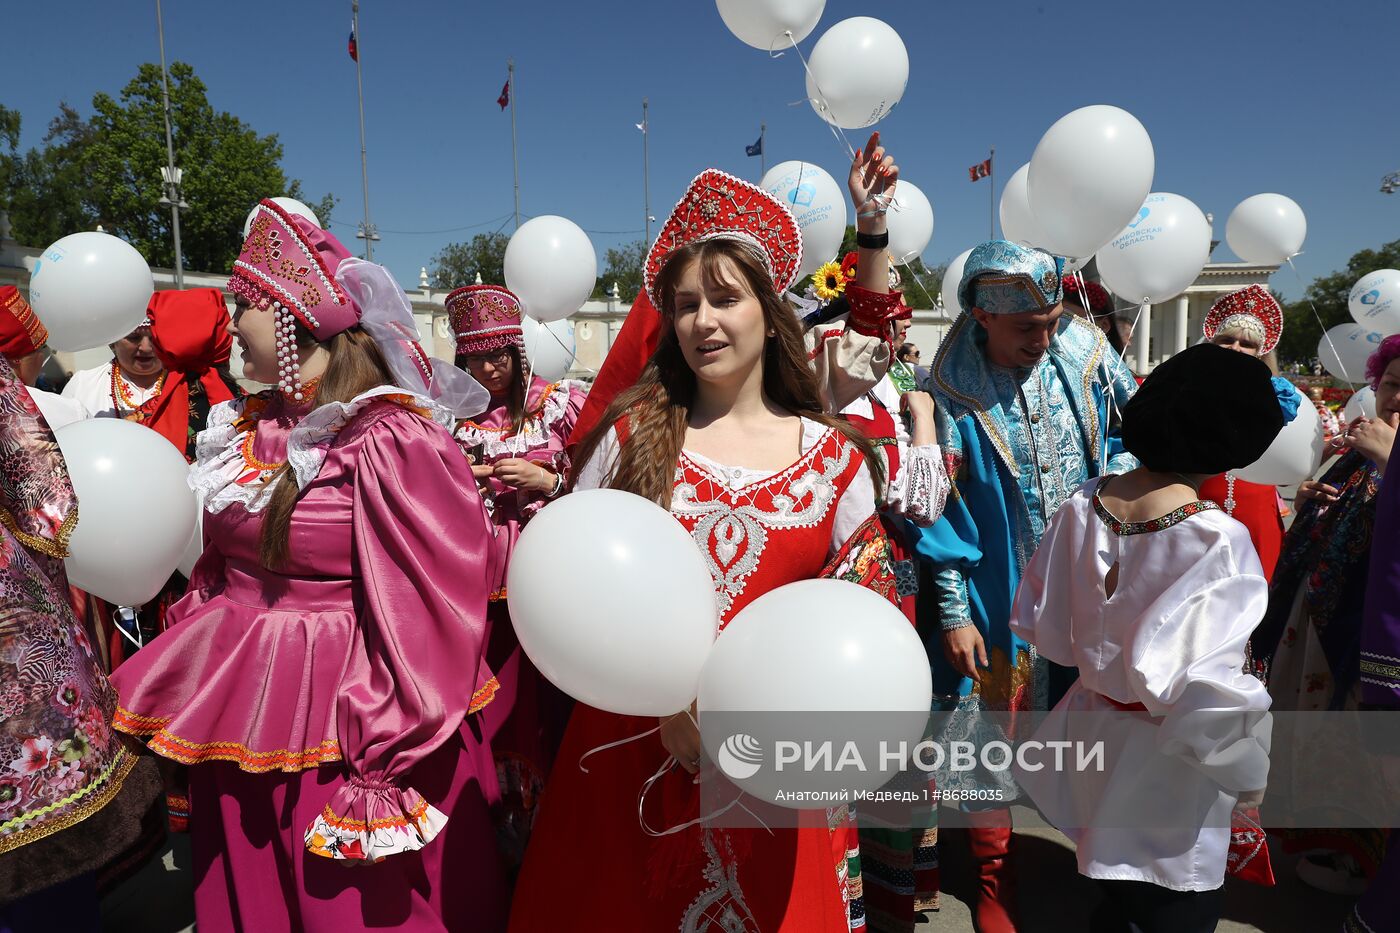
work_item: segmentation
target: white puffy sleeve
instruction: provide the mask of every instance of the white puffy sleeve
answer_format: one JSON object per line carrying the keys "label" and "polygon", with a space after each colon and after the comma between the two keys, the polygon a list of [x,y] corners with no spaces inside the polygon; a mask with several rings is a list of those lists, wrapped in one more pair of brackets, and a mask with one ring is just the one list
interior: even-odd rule
{"label": "white puffy sleeve", "polygon": [[1162,718],[1157,741],[1162,752],[1185,760],[1229,792],[1263,789],[1267,782],[1271,731],[1270,698],[1262,681],[1243,670],[1247,639],[1262,618],[1268,603],[1268,585],[1261,575],[1239,572],[1205,584],[1155,622],[1143,625],[1124,648],[1129,660],[1128,676],[1138,698],[1153,716]]}
{"label": "white puffy sleeve", "polygon": [[589,460],[579,469],[573,490],[582,490],[606,488],[609,475],[612,471],[620,452],[618,437],[615,428],[610,428],[598,444]]}

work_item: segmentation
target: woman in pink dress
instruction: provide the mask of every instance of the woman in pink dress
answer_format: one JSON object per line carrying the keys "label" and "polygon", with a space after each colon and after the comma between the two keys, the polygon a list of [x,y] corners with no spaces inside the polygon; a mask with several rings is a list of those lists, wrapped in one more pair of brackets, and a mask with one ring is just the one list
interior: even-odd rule
{"label": "woman in pink dress", "polygon": [[[875,451],[858,430],[826,412],[797,318],[779,297],[795,278],[801,259],[801,234],[786,207],[758,187],[710,169],[694,180],[646,258],[646,289],[664,319],[658,345],[635,385],[617,397],[580,447],[577,488],[621,488],[661,503],[693,537],[712,574],[722,628],[762,593],[791,582],[831,575],[864,583],[896,601],[890,549],[875,513],[875,489],[882,481]],[[563,908],[570,931],[679,931],[683,933],[844,933],[864,921],[858,879],[847,868],[856,852],[855,833],[844,810],[805,812],[799,829],[724,829],[699,820],[700,737],[691,717],[683,713],[661,720],[616,715],[578,704],[544,796],[514,898],[510,929],[523,933],[553,929]],[[868,302],[894,312],[884,275],[884,200],[877,194],[898,176],[873,137],[869,154],[852,165],[851,187],[860,218]],[[640,804],[649,826],[687,828],[659,838],[640,826],[638,792],[651,775],[662,772]],[[583,772],[578,761],[590,749],[599,749]]]}
{"label": "woman in pink dress", "polygon": [[511,291],[495,285],[472,285],[452,291],[444,301],[456,339],[456,362],[488,390],[492,399],[485,413],[460,421],[454,436],[466,454],[485,497],[495,530],[498,576],[492,581],[486,659],[495,696],[483,713],[486,737],[492,745],[502,797],[497,835],[509,865],[519,867],[541,791],[572,708],[569,698],[542,677],[520,648],[507,611],[505,578],[510,556],[522,528],[539,509],[562,493],[570,467],[566,446],[587,394],[587,386],[571,379],[552,383],[533,374],[525,351],[520,303]]}
{"label": "woman in pink dress", "polygon": [[472,718],[474,678],[483,651],[491,540],[475,485],[448,429],[457,415],[484,407],[486,395],[467,375],[423,356],[406,298],[384,268],[355,259],[328,233],[264,200],[227,286],[239,299],[231,333],[239,340],[248,379],[279,384],[277,389],[214,407],[190,479],[203,501],[206,550],[194,571],[189,594],[169,612],[169,629],[119,669],[117,728],[148,739],[152,750],[189,767],[197,918],[201,930],[499,929],[504,923],[504,885],[488,810],[497,789],[489,749]]}

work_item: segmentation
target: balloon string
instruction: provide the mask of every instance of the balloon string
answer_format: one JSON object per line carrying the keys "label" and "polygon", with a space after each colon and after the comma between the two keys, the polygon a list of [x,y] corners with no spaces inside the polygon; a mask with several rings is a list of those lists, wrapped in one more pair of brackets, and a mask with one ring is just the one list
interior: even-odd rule
{"label": "balloon string", "polygon": [[743,803],[743,792],[724,806],[717,810],[663,830],[656,830],[649,826],[645,817],[645,800],[651,788],[677,764],[676,758],[668,756],[659,769],[643,784],[638,796],[638,818],[640,827],[647,835],[656,838],[672,835],[694,826],[717,819],[737,806],[752,817],[772,836],[774,832],[763,820]]}
{"label": "balloon string", "polygon": [[580,770],[587,774],[591,773],[583,766],[583,762],[592,755],[603,751],[622,746],[647,737],[660,731],[660,724],[642,733],[593,748],[581,756],[578,763]]}
{"label": "balloon string", "polygon": [[583,369],[596,376],[598,371],[584,364],[580,364],[576,356],[576,349],[570,350],[554,332],[544,324],[540,325],[570,357],[570,368],[582,365]]}
{"label": "balloon string", "polygon": [[[139,610],[134,607],[120,607],[112,611],[113,620],[119,633],[129,641],[138,649],[144,647],[143,640],[138,637],[140,633]],[[138,635],[134,636],[128,632],[122,624],[124,620],[121,614],[121,608],[129,608],[132,613],[132,623]]]}
{"label": "balloon string", "polygon": [[[831,109],[819,82],[809,66],[790,30],[783,33],[789,42],[792,48],[797,54],[807,75],[816,89],[818,95],[815,102],[820,105],[819,109],[823,122],[827,124],[837,141],[845,147],[848,157],[854,161],[856,152],[855,148],[846,136],[844,129],[834,122],[827,119],[825,115],[831,114]],[[783,53],[773,54],[770,47],[770,57],[780,57]],[[800,102],[813,103],[810,98]]]}
{"label": "balloon string", "polygon": [[1303,296],[1308,303],[1316,320],[1322,330],[1324,340],[1332,351],[1343,374],[1344,380],[1352,384],[1356,384],[1351,379],[1341,356],[1331,338],[1329,330],[1322,320],[1306,289],[1300,275],[1293,262],[1293,258],[1289,257],[1285,260],[1293,271],[1303,292]]}

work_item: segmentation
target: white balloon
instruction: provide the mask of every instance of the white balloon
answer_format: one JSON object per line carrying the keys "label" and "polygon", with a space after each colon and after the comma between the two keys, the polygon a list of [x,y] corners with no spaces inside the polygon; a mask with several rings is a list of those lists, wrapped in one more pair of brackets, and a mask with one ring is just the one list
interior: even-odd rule
{"label": "white balloon", "polygon": [[885,117],[901,99],[909,78],[909,57],[904,44],[894,29],[878,19],[861,16],[840,21],[822,35],[809,55],[806,82],[807,97],[818,114],[828,122],[847,129],[868,127]]}
{"label": "white balloon", "polygon": [[966,262],[972,250],[968,249],[959,254],[950,261],[945,270],[940,293],[945,313],[953,315],[959,314],[962,310],[958,296],[958,289]]}
{"label": "white balloon", "polygon": [[1044,241],[1044,235],[1040,230],[1031,211],[1027,195],[1027,180],[1030,167],[1028,163],[1019,168],[1006,183],[999,204],[999,216],[1003,239],[1026,246],[1039,247]]}
{"label": "white balloon", "polygon": [[935,223],[932,205],[920,188],[901,178],[896,185],[893,202],[886,216],[889,239],[888,252],[896,263],[908,263],[923,253],[932,238]]}
{"label": "white balloon", "polygon": [[[281,196],[268,198],[293,216],[301,216],[309,220],[318,228],[324,227],[312,209],[299,200]],[[249,212],[244,223],[242,233],[244,240],[248,237],[257,208],[256,204]]]}
{"label": "white balloon", "polygon": [[1172,193],[1152,193],[1145,200],[1137,215],[1119,235],[1097,252],[1098,270],[1106,286],[1114,293],[1136,304],[1163,302],[1182,293],[1200,274],[1210,255],[1211,228],[1203,213],[1188,199]]}
{"label": "white balloon", "polygon": [[56,351],[75,352],[110,344],[131,332],[143,321],[154,290],[153,276],[145,259],[134,247],[117,237],[98,232],[83,232],[65,236],[48,247],[35,261],[29,285],[29,299],[35,313],[49,332],[49,346]]}
{"label": "white balloon", "polygon": [[177,568],[179,572],[188,579],[192,576],[193,568],[204,552],[203,526],[203,510],[197,499],[196,518],[192,534]]}
{"label": "white balloon", "polygon": [[528,364],[533,374],[550,382],[559,381],[567,373],[575,355],[575,340],[572,327],[567,320],[556,321],[543,324],[525,316],[522,320],[523,337]]}
{"label": "white balloon", "polygon": [[798,279],[812,273],[822,264],[835,258],[844,238],[847,221],[846,192],[829,173],[814,164],[795,160],[781,163],[769,169],[759,185],[790,208],[802,233],[802,264],[798,271]]}
{"label": "white balloon", "polygon": [[187,482],[189,467],[178,450],[163,436],[136,423],[110,417],[80,421],[55,432],[80,506],[79,519],[71,537],[66,567],[71,584],[117,606],[140,606],[156,596],[178,566],[188,546],[196,519],[196,499]]}
{"label": "white balloon", "polygon": [[1384,339],[1384,335],[1353,323],[1348,323],[1335,326],[1327,331],[1320,340],[1317,349],[1317,356],[1325,370],[1335,378],[1355,384],[1365,382],[1366,361]]}
{"label": "white balloon", "polygon": [[[766,51],[773,51],[803,40],[814,30],[824,10],[825,0],[716,0],[718,11],[727,28],[742,41],[751,46]],[[791,32],[791,41],[786,34]]]}
{"label": "white balloon", "polygon": [[1356,282],[1349,295],[1349,309],[1354,321],[1367,329],[1387,334],[1400,333],[1400,270],[1382,269],[1367,274]]}
{"label": "white balloon", "polygon": [[[920,740],[932,700],[932,681],[926,653],[915,629],[895,606],[875,592],[845,580],[817,579],[794,582],[763,594],[736,615],[716,641],[701,676],[697,707],[707,751],[731,780],[758,797],[798,809],[812,805],[773,799],[772,782],[799,790],[832,790],[845,786],[874,789],[891,777],[896,763],[882,763],[876,755],[864,755],[866,774],[817,770],[798,775],[769,768],[750,775],[735,774],[723,747],[737,729],[742,736],[762,736],[764,719],[808,726],[839,751],[849,742],[877,747],[882,740],[891,748],[905,741],[910,748]],[[776,713],[802,714],[796,717],[763,716]]]}
{"label": "white balloon", "polygon": [[645,498],[617,490],[597,489],[572,493],[545,506],[523,530],[513,549],[507,575],[507,597],[513,626],[525,652],[544,675],[564,692],[589,705],[618,714],[665,717],[687,708],[696,695],[701,669],[715,637],[718,617],[712,580],[696,543],[670,513]]}
{"label": "white balloon", "polygon": [[1374,389],[1368,385],[1353,393],[1343,408],[1340,419],[1344,425],[1349,425],[1352,421],[1362,417],[1369,419],[1376,418],[1376,395]]}
{"label": "white balloon", "polygon": [[1110,105],[1092,105],[1071,112],[1054,123],[1037,144],[1031,160],[1027,180],[1028,203],[1044,242],[1036,244],[1055,254],[1070,257],[1089,257],[1132,221],[1150,190],[1155,167],[1154,149],[1145,128],[1131,113]]}
{"label": "white balloon", "polygon": [[1306,235],[1306,219],[1300,206],[1290,198],[1279,194],[1267,193],[1249,197],[1236,206],[1227,219],[1226,239],[1232,251],[1245,262],[1270,265],[1280,264],[1300,252]]}
{"label": "white balloon", "polygon": [[538,321],[545,322],[560,320],[577,312],[593,291],[597,278],[596,252],[586,233],[569,219],[553,215],[542,215],[527,221],[511,237],[504,256],[504,273],[507,287],[520,299],[524,312]]}
{"label": "white balloon", "polygon": [[1315,406],[1295,387],[1298,405],[1297,417],[1283,428],[1263,456],[1252,465],[1233,472],[1237,477],[1246,481],[1264,485],[1291,486],[1311,477],[1320,465],[1325,445],[1323,427]]}

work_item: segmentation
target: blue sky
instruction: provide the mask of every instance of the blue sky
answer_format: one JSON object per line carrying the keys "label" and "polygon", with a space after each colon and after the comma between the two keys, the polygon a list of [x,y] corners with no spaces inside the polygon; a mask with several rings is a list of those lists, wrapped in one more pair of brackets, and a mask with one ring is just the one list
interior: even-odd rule
{"label": "blue sky", "polygon": [[[1298,267],[1306,281],[1342,267],[1353,252],[1400,237],[1400,196],[1379,193],[1381,175],[1400,168],[1400,121],[1394,120],[1398,82],[1383,33],[1394,25],[1394,4],[1380,0],[1123,3],[1010,0],[993,4],[892,0],[862,4],[831,0],[804,53],[826,28],[851,15],[876,15],[898,30],[910,53],[912,77],[901,103],[879,127],[903,170],[932,199],[937,227],[924,259],[940,263],[987,237],[988,182],[969,183],[966,169],[997,146],[996,193],[1056,118],[1082,105],[1111,102],[1136,114],[1151,134],[1157,154],[1153,190],[1180,193],[1214,215],[1217,239],[1234,204],[1259,191],[1283,192],[1302,204],[1310,229]],[[711,0],[568,0],[499,2],[362,0],[361,26],[372,216],[383,236],[374,253],[409,287],[443,244],[499,227],[512,211],[510,119],[496,105],[510,56],[516,60],[522,213],[566,215],[591,232],[601,265],[605,248],[639,237],[643,225],[641,99],[651,98],[651,212],[662,220],[693,175],[711,165],[757,181],[760,161],[743,153],[767,122],[768,163],[805,158],[841,177],[847,160],[828,130],[804,101],[802,66],[793,54],[773,60],[728,34]],[[166,0],[167,57],[190,62],[208,86],[212,102],[284,142],[286,171],[315,195],[331,190],[342,199],[331,229],[351,244],[362,206],[354,62],[347,56],[350,0]],[[23,112],[25,146],[37,143],[62,99],[88,113],[94,91],[117,93],[142,61],[158,61],[154,3],[71,0],[63,5],[15,4],[5,12],[9,36],[0,102]],[[1286,267],[1272,284],[1291,298],[1300,288]],[[1223,242],[1214,258],[1234,259]]]}

